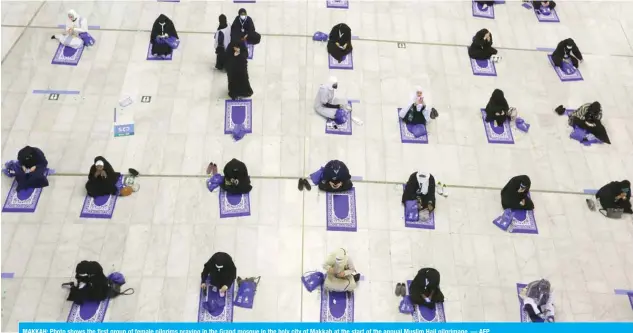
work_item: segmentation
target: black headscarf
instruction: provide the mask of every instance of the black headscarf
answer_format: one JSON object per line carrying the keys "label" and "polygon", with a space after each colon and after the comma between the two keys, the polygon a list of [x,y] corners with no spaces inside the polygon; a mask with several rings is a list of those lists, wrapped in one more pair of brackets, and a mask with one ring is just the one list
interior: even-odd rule
{"label": "black headscarf", "polygon": [[351,43],[352,32],[350,27],[344,23],[339,23],[333,27],[329,35],[328,40],[330,42],[337,42],[341,45],[347,44]]}
{"label": "black headscarf", "polygon": [[223,14],[222,13],[219,17],[219,25],[217,29],[218,30],[220,30],[226,28],[228,25],[226,16]]}
{"label": "black headscarf", "polygon": [[630,200],[631,196],[631,184],[627,179],[622,181],[614,181],[609,183],[604,186],[597,192],[596,197],[600,198],[604,198],[607,200],[612,200],[616,197],[622,193],[626,193],[626,201]]}
{"label": "black headscarf", "polygon": [[492,94],[487,105],[485,110],[487,115],[492,116],[501,111],[505,111],[509,110],[509,106],[504,96],[504,92],[499,89],[495,89]]}
{"label": "black headscarf", "polygon": [[[169,19],[165,14],[160,14],[154,23],[152,29],[150,37],[151,42],[155,41],[156,37],[164,33],[168,34],[170,37],[174,37],[179,39],[177,32],[173,23],[171,19]],[[161,25],[162,22],[165,25]]]}
{"label": "black headscarf", "polygon": [[97,161],[102,161],[104,165],[103,164],[103,169],[105,172],[107,176],[107,178],[111,178],[115,180],[115,183],[118,178],[120,174],[115,172],[113,168],[109,162],[103,157],[102,156],[98,156],[94,158],[94,162],[90,169],[90,171],[88,177],[90,179],[94,178],[94,175],[96,171],[96,165]]}
{"label": "black headscarf", "polygon": [[436,269],[430,268],[421,268],[418,272],[411,285],[411,294],[415,291],[427,295],[433,291],[439,288],[440,282],[440,273]]}
{"label": "black headscarf", "polygon": [[34,166],[46,167],[48,163],[42,151],[39,148],[28,146],[23,147],[18,153],[18,160],[21,165],[27,168],[30,168]]}
{"label": "black headscarf", "polygon": [[480,29],[475,35],[472,40],[473,44],[478,46],[482,48],[484,44],[488,44],[492,45],[492,35],[491,33],[490,40],[491,41],[485,41],[484,39],[485,35],[489,33],[489,30],[485,29]]}
{"label": "black headscarf", "polygon": [[212,285],[220,288],[224,286],[230,287],[237,276],[236,273],[236,267],[230,255],[223,252],[216,252],[204,266],[200,281],[205,282],[208,276]]}
{"label": "black headscarf", "polygon": [[248,171],[246,166],[243,162],[236,159],[232,159],[225,165],[224,170],[224,175],[226,179],[236,179],[241,180],[248,177]]}

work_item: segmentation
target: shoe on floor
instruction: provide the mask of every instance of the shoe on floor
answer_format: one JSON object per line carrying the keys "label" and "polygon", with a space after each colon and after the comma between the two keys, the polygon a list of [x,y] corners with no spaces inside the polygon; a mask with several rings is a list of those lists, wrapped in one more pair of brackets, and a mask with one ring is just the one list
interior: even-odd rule
{"label": "shoe on floor", "polygon": [[441,195],[445,195],[443,193],[443,186],[441,182],[438,182],[436,188],[436,190],[437,194]]}
{"label": "shoe on floor", "polygon": [[67,287],[73,287],[74,285],[74,283],[72,282],[69,282],[61,284],[61,286],[62,288]]}
{"label": "shoe on floor", "polygon": [[595,204],[592,199],[588,199],[590,198],[586,199],[586,203],[588,207],[591,211],[595,211],[596,209]]}
{"label": "shoe on floor", "polygon": [[129,168],[128,171],[132,176],[137,177],[138,177],[140,173],[135,169],[133,168]]}
{"label": "shoe on floor", "polygon": [[311,191],[311,185],[306,177],[302,181],[305,188],[309,191]]}
{"label": "shoe on floor", "polygon": [[304,184],[303,179],[300,178],[298,181],[298,189],[299,191],[303,191],[304,187]]}
{"label": "shoe on floor", "polygon": [[55,39],[55,35],[52,35],[51,38],[51,40]]}
{"label": "shoe on floor", "polygon": [[206,173],[208,175],[210,175],[212,173],[213,169],[213,162],[212,162],[207,166]]}
{"label": "shoe on floor", "polygon": [[397,284],[395,288],[395,295],[399,297],[402,296],[401,293],[401,283],[397,283]]}
{"label": "shoe on floor", "polygon": [[445,197],[448,197],[448,193],[447,188],[445,184],[442,184],[442,185],[441,189],[442,193],[441,195]]}
{"label": "shoe on floor", "polygon": [[353,277],[355,282],[358,282],[360,280],[361,276],[358,272],[357,274],[354,274]]}

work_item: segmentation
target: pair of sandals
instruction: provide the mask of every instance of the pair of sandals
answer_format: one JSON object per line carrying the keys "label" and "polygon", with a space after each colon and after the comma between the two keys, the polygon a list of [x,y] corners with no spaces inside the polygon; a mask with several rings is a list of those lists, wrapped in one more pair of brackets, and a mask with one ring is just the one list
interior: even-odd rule
{"label": "pair of sandals", "polygon": [[300,178],[298,181],[298,189],[302,192],[304,188],[310,191],[312,187],[307,178]]}
{"label": "pair of sandals", "polygon": [[209,175],[214,175],[218,173],[218,167],[216,163],[210,162],[206,170],[206,174]]}
{"label": "pair of sandals", "polygon": [[406,296],[407,292],[407,288],[405,283],[397,283],[395,290],[395,295],[401,297],[402,297]]}

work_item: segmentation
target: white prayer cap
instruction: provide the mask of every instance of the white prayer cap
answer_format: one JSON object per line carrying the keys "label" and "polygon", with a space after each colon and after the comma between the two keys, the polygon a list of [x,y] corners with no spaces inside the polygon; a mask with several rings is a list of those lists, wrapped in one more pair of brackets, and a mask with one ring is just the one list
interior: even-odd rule
{"label": "white prayer cap", "polygon": [[95,166],[104,166],[104,162],[101,160],[99,160],[95,162]]}
{"label": "white prayer cap", "polygon": [[329,79],[329,83],[333,85],[333,84],[337,84],[338,82],[337,78],[333,76],[332,75]]}
{"label": "white prayer cap", "polygon": [[68,12],[68,16],[73,18],[74,19],[78,17],[78,15],[76,11],[72,9],[71,8]]}

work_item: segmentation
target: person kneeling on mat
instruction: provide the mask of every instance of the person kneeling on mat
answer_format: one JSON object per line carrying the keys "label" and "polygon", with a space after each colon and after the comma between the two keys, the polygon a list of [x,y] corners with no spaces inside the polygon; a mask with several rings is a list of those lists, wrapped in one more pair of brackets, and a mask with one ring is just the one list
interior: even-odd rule
{"label": "person kneeling on mat", "polygon": [[632,205],[630,201],[631,197],[631,183],[627,180],[618,182],[617,180],[605,185],[596,193],[595,197],[600,203],[602,209],[622,209],[624,214],[633,214]]}
{"label": "person kneeling on mat", "polygon": [[427,106],[425,99],[423,95],[422,88],[419,86],[416,87],[416,91],[405,106],[405,107],[400,109],[399,116],[406,124],[419,125],[427,125],[432,120],[439,116],[438,112],[433,108]]}
{"label": "person kneeling on mat", "polygon": [[108,279],[104,274],[102,266],[97,261],[81,261],[76,267],[75,271],[76,273],[75,278],[78,283],[70,282],[62,284],[62,287],[70,287],[70,291],[67,300],[76,303],[80,305],[88,301],[100,302],[111,296],[111,287]]}
{"label": "person kneeling on mat", "polygon": [[440,289],[440,274],[436,269],[430,268],[423,268],[418,271],[409,288],[410,294],[410,299],[412,303],[420,306],[424,306],[431,309],[434,309],[436,304],[444,302],[444,296]]}
{"label": "person kneeling on mat", "polygon": [[503,126],[506,121],[510,121],[514,117],[516,117],[516,109],[510,107],[505,97],[503,92],[499,89],[495,89],[493,92],[485,109],[485,122],[491,122],[497,127]]}
{"label": "person kneeling on mat", "polygon": [[555,310],[553,302],[553,294],[549,280],[542,279],[529,283],[521,292],[520,295],[523,301],[523,310],[525,310],[531,322],[537,323],[550,322],[554,322]]}
{"label": "person kneeling on mat", "polygon": [[477,60],[486,60],[490,59],[495,62],[501,60],[501,57],[497,55],[498,51],[492,47],[493,42],[491,33],[486,29],[482,29],[476,33],[472,40],[471,46],[468,49],[468,53],[470,58]]}
{"label": "person kneeling on mat", "polygon": [[428,210],[429,212],[433,212],[436,206],[435,193],[435,180],[432,174],[419,171],[411,174],[405,186],[404,192],[402,196],[402,203],[404,204],[408,201],[414,200],[418,202],[418,210]]}
{"label": "person kneeling on mat", "polygon": [[552,10],[556,7],[556,3],[553,1],[532,1],[532,3],[534,10],[540,11],[543,8],[547,8],[551,10]]}
{"label": "person kneeling on mat", "polygon": [[559,42],[555,50],[552,54],[552,60],[555,66],[560,67],[562,66],[564,61],[566,62],[570,62],[575,68],[579,68],[579,63],[583,61],[583,57],[579,49],[573,39],[569,38]]}
{"label": "person kneeling on mat", "polygon": [[18,152],[17,158],[19,165],[19,169],[17,166],[14,170],[17,184],[17,191],[35,188],[41,188],[49,186],[49,183],[46,176],[48,163],[44,154],[41,149],[34,147],[26,146]]}
{"label": "person kneeling on mat", "polygon": [[360,279],[360,274],[356,272],[354,265],[351,259],[347,254],[345,249],[341,248],[329,255],[324,264],[323,267],[326,271],[326,277],[324,283],[324,289],[329,291],[344,292],[351,292],[357,287],[357,283]]}
{"label": "person kneeling on mat", "polygon": [[594,135],[599,140],[604,143],[611,144],[610,140],[605,127],[601,124],[602,114],[601,104],[597,101],[592,103],[587,103],[583,105],[569,115],[568,124],[573,127],[578,127]]}
{"label": "person kneeling on mat", "polygon": [[351,40],[352,36],[351,29],[349,26],[344,23],[339,23],[334,26],[331,31],[328,38],[327,48],[327,52],[336,60],[340,63],[345,59],[346,55],[352,52],[353,49]]}
{"label": "person kneeling on mat", "polygon": [[320,190],[327,192],[341,192],[350,190],[353,186],[351,179],[351,176],[347,167],[344,163],[338,160],[332,160],[325,165],[318,186]]}
{"label": "person kneeling on mat", "polygon": [[531,185],[531,179],[526,175],[512,177],[504,187],[501,192],[502,209],[527,210],[534,210],[534,204],[529,196],[529,192]]}
{"label": "person kneeling on mat", "polygon": [[223,252],[216,252],[204,265],[201,275],[201,288],[206,291],[207,289],[207,280],[209,280],[209,285],[216,288],[219,292],[220,296],[223,297],[228,289],[233,283],[237,276],[236,271],[236,267],[230,255]]}
{"label": "person kneeling on mat", "polygon": [[94,163],[91,167],[88,176],[88,180],[85,186],[88,196],[95,197],[109,195],[114,195],[118,193],[118,190],[116,185],[121,174],[115,171],[109,162],[103,156],[98,156],[94,158]]}
{"label": "person kneeling on mat", "polygon": [[329,120],[333,120],[338,126],[348,121],[348,116],[346,111],[352,111],[351,107],[346,99],[335,98],[335,93],[338,87],[338,81],[336,77],[330,77],[329,82],[322,85],[320,87],[314,102],[314,110],[323,117]]}
{"label": "person kneeling on mat", "polygon": [[227,163],[224,168],[224,182],[220,186],[223,190],[229,193],[234,194],[244,194],[249,193],[252,189],[250,178],[248,172],[246,165],[242,162],[234,158]]}

